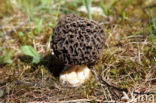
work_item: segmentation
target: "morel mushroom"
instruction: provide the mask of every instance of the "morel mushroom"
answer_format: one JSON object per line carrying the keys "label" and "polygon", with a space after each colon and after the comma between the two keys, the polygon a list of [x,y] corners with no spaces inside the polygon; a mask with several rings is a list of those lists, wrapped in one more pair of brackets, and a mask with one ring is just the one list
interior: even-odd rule
{"label": "morel mushroom", "polygon": [[60,79],[63,83],[63,84],[66,83],[70,85],[71,86],[77,86],[81,85],[84,81],[90,77],[90,71],[88,67],[87,66],[91,64],[95,63],[96,60],[102,55],[102,51],[104,47],[105,39],[105,35],[104,31],[101,26],[96,23],[95,21],[84,18],[79,17],[73,14],[69,15],[68,15],[60,19],[56,27],[53,28],[53,32],[51,44],[51,48],[53,49],[55,56],[67,66],[68,68],[61,74]]}

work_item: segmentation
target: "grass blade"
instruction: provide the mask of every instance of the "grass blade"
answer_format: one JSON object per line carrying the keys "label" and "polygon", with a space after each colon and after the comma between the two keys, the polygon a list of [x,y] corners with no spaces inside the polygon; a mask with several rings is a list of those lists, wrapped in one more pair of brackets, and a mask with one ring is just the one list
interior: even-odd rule
{"label": "grass blade", "polygon": [[92,20],[92,15],[91,8],[92,4],[91,6],[92,2],[92,0],[85,0],[84,4],[85,2],[85,6],[88,12],[89,19]]}

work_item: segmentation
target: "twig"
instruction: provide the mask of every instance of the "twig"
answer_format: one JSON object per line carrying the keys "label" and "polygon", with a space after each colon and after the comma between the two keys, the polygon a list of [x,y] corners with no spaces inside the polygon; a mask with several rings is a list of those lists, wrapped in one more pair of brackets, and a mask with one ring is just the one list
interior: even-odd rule
{"label": "twig", "polygon": [[92,71],[95,77],[96,81],[99,81],[98,75],[95,68],[93,66],[91,70]]}
{"label": "twig", "polygon": [[71,103],[72,101],[72,103],[85,102],[92,102],[90,101],[102,102],[102,100],[98,100],[90,99],[75,99],[77,100],[73,100],[63,101],[59,101],[56,103]]}
{"label": "twig", "polygon": [[[112,103],[116,101],[104,101],[100,100],[88,99],[74,99],[76,100],[72,100],[62,101],[53,101],[45,102],[43,103],[50,103],[48,102],[53,103],[78,103],[81,102],[79,103],[87,102],[96,101],[94,102],[98,102],[102,103],[100,102]],[[42,103],[44,102],[42,101],[40,102],[37,101],[34,101],[30,102],[27,103]]]}
{"label": "twig", "polygon": [[100,86],[102,84],[106,84],[106,86],[116,89],[116,90],[128,92],[128,90],[115,87],[116,86],[112,86],[104,80],[102,79],[99,79],[99,78],[96,71],[94,67],[93,66],[93,70],[92,71],[97,81],[98,79],[98,81],[102,80],[103,83],[100,83]]}

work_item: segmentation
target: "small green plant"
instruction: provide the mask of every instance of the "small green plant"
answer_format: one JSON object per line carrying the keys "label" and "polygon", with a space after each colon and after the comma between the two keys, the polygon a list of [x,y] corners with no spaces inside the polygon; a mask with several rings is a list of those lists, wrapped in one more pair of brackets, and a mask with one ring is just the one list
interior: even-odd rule
{"label": "small green plant", "polygon": [[11,57],[13,53],[13,50],[10,50],[8,54],[6,54],[3,56],[4,55],[0,56],[0,64],[11,64],[12,62]]}
{"label": "small green plant", "polygon": [[38,34],[40,34],[41,28],[42,30],[43,19],[38,19],[36,23],[36,27],[35,32]]}
{"label": "small green plant", "polygon": [[39,54],[38,53],[32,46],[24,45],[25,46],[21,46],[21,49],[22,53],[33,58],[32,63],[36,63],[35,64],[39,63],[41,59],[41,55]]}
{"label": "small green plant", "polygon": [[85,6],[88,12],[88,15],[89,19],[93,20],[92,19],[92,11],[91,13],[92,0],[84,0]]}

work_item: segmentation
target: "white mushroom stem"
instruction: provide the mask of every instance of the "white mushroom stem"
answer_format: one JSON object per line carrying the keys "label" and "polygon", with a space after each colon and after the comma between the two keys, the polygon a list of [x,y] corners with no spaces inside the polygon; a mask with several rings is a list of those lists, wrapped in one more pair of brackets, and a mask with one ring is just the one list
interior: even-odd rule
{"label": "white mushroom stem", "polygon": [[71,87],[77,87],[81,85],[87,80],[91,77],[91,70],[85,65],[74,65],[76,66],[72,66],[72,67],[67,69],[62,73],[61,74],[59,78],[61,83],[61,84],[70,86]]}

